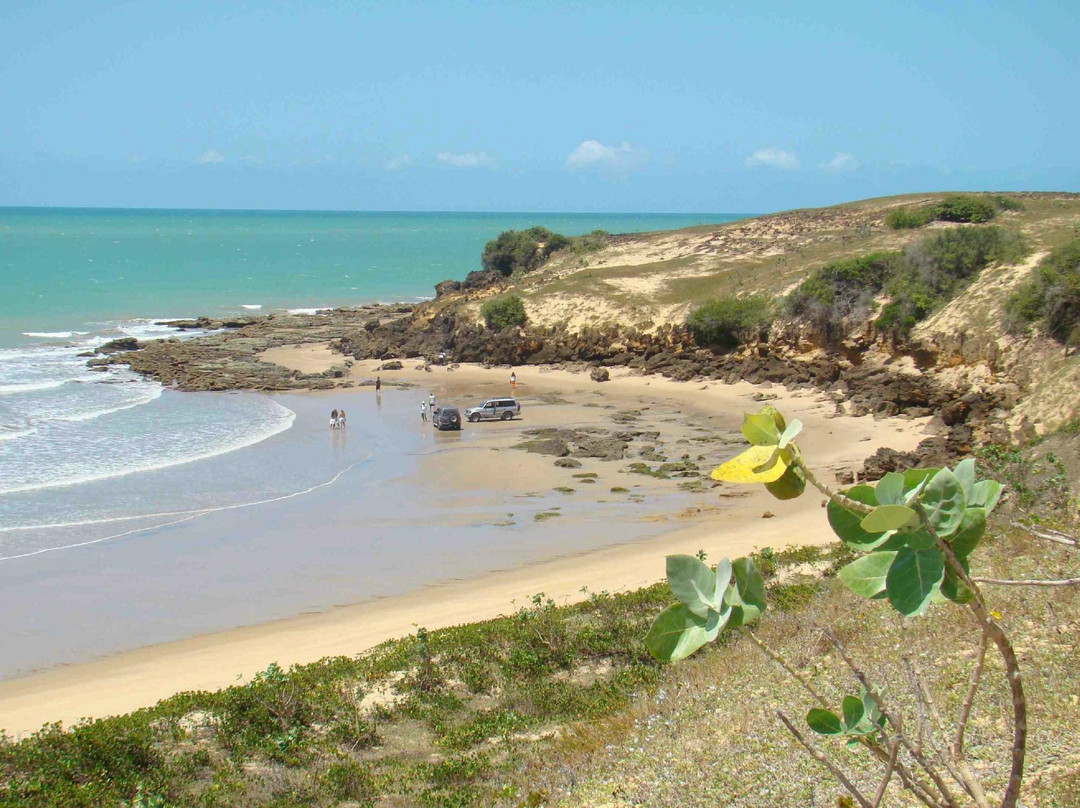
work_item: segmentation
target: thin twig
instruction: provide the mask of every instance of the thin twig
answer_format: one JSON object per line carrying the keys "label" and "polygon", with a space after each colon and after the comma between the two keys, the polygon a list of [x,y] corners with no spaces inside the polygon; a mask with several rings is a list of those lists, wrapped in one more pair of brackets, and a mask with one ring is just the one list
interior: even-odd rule
{"label": "thin twig", "polygon": [[755,645],[799,682],[808,693],[823,707],[827,709],[831,706],[828,701],[810,682],[807,676],[793,666],[781,655],[770,647],[756,635],[752,629],[746,628],[745,633]]}
{"label": "thin twig", "polygon": [[864,672],[858,667],[842,642],[829,628],[822,627],[821,630],[837,649],[841,657],[875,703],[878,709],[886,719],[907,750],[932,780],[947,803],[955,808],[959,808],[959,804],[944,779],[926,756],[910,740],[902,731],[899,719],[888,710],[878,690],[871,685]]}
{"label": "thin twig", "polygon": [[856,513],[867,514],[872,511],[873,507],[857,501],[845,495],[835,491],[820,481],[808,466],[804,463],[800,457],[797,461],[804,474],[806,480],[822,494],[843,507]]}
{"label": "thin twig", "polygon": [[948,566],[960,581],[972,591],[974,597],[968,604],[983,630],[995,644],[1003,660],[1013,708],[1013,735],[1011,747],[1011,767],[1008,782],[999,808],[1016,808],[1019,799],[1026,753],[1027,729],[1026,702],[1018,659],[1011,642],[1003,630],[990,615],[978,585],[968,574],[951,546],[937,534],[922,504],[917,499],[914,505],[922,523],[944,555]]}
{"label": "thin twig", "polygon": [[[756,635],[749,627],[744,630],[755,645],[801,684],[804,689],[823,707],[827,709],[831,706],[828,701],[811,683],[806,675],[796,669],[778,652],[773,649]],[[940,808],[940,804],[934,797],[928,785],[919,779],[899,761],[896,765],[896,770],[905,788],[909,789],[918,799],[930,808]],[[860,738],[861,744],[876,757],[883,762],[887,760],[887,751],[865,738]]]}
{"label": "thin twig", "polygon": [[[981,786],[973,771],[962,756],[946,757],[937,745],[931,735],[930,741],[936,755],[953,777],[975,802],[978,808],[989,808],[989,803]],[[916,664],[908,657],[904,657],[921,703],[925,703],[932,720],[942,734],[945,734],[944,722],[937,708],[930,690]]]}
{"label": "thin twig", "polygon": [[1032,526],[1013,521],[1012,526],[1021,529],[1038,538],[1072,547],[1080,547],[1080,541],[1076,537],[1066,533],[1048,528],[1037,529]]}
{"label": "thin twig", "polygon": [[975,582],[992,585],[1013,586],[1051,587],[1080,585],[1080,577],[1076,578],[1058,579],[1035,579],[1031,580],[1015,579],[999,579],[978,577],[974,577],[970,579]]}
{"label": "thin twig", "polygon": [[885,773],[879,784],[872,802],[872,808],[879,808],[889,782],[895,769],[897,757],[900,745],[900,738],[896,737],[891,744]]}
{"label": "thin twig", "polygon": [[776,714],[796,739],[807,751],[812,757],[826,767],[834,777],[858,802],[862,808],[876,808],[843,773],[837,766],[830,761],[826,755],[811,744],[799,731],[785,714],[778,710]]}

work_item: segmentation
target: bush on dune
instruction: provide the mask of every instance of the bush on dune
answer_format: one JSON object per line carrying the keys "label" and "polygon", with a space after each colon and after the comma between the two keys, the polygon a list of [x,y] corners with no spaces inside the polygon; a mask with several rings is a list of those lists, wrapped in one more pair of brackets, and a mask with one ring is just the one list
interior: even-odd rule
{"label": "bush on dune", "polygon": [[495,331],[501,331],[507,327],[524,325],[527,320],[523,302],[520,297],[513,295],[508,295],[484,303],[481,308],[481,314],[488,329]]}
{"label": "bush on dune", "polygon": [[1024,330],[1031,323],[1039,323],[1050,337],[1071,347],[1080,346],[1080,237],[1055,250],[1041,262],[1034,278],[1024,283],[1008,301],[1006,311],[1010,330],[1015,332]]}
{"label": "bush on dune", "polygon": [[742,298],[729,297],[710,300],[697,307],[687,318],[687,323],[697,343],[702,346],[734,349],[754,335],[772,320],[773,312],[773,302],[768,296],[754,295]]}

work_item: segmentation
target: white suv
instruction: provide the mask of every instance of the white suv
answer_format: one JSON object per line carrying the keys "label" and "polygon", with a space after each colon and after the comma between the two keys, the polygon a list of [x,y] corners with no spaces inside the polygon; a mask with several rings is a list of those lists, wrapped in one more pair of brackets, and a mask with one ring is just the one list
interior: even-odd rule
{"label": "white suv", "polygon": [[485,401],[481,405],[465,409],[465,417],[471,422],[477,422],[481,420],[509,420],[520,414],[521,408],[520,404],[513,398],[498,398]]}

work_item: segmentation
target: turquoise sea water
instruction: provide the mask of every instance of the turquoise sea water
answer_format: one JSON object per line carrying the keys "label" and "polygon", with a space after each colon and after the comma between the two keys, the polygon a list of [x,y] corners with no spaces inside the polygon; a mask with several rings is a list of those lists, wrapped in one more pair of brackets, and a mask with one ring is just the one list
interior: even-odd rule
{"label": "turquoise sea water", "polygon": [[139,318],[162,319],[293,308],[306,308],[417,300],[432,295],[434,283],[478,269],[483,244],[504,229],[542,225],[573,236],[599,228],[613,233],[663,230],[733,220],[742,216],[721,214],[531,214],[188,211],[0,208],[0,329],[0,348],[27,343],[29,334],[102,331],[107,324]]}

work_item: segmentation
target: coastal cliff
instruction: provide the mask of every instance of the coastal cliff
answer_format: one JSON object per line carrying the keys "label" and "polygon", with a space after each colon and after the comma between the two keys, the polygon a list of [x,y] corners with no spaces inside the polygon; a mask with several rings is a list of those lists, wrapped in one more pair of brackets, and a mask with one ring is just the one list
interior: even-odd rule
{"label": "coastal cliff", "polygon": [[[356,383],[347,379],[348,362],[358,359],[404,360],[418,363],[583,364],[599,367],[624,366],[686,382],[695,379],[764,382],[827,391],[841,410],[852,414],[939,416],[943,435],[928,442],[927,451],[970,452],[972,444],[1033,436],[1077,416],[1078,402],[1060,391],[1076,388],[1079,370],[1069,351],[1037,329],[1011,334],[1004,325],[1008,297],[1036,272],[1040,259],[1075,235],[1080,224],[1080,194],[1022,193],[963,199],[994,199],[999,207],[993,222],[958,223],[947,213],[958,197],[942,194],[911,195],[774,214],[721,225],[633,235],[593,234],[584,249],[539,250],[535,262],[505,274],[490,267],[437,285],[435,299],[413,306],[370,306],[311,315],[275,315],[226,323],[202,323],[216,332],[196,339],[159,341],[90,360],[95,365],[121,364],[183,390],[255,389],[259,390],[320,389]],[[890,298],[883,289],[865,305],[837,319],[777,305],[774,316],[734,346],[703,345],[686,321],[695,308],[712,298],[786,300],[816,273],[868,257],[913,255],[924,242],[954,230],[991,229],[1023,247],[986,264],[978,274],[957,284],[926,318],[903,330],[881,325]],[[257,359],[269,347],[309,343],[328,344],[343,357],[340,365],[320,374],[304,374]],[[522,301],[525,323],[496,329],[484,323],[483,304],[512,296]],[[921,211],[946,210],[935,220],[918,220]]]}

